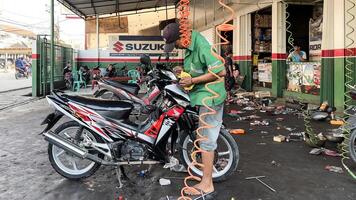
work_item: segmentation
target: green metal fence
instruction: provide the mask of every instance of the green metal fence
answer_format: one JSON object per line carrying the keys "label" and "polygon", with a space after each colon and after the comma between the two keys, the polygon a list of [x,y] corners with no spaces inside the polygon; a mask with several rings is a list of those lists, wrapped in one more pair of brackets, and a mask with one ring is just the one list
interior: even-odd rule
{"label": "green metal fence", "polygon": [[36,48],[35,52],[37,53],[35,57],[37,59],[33,59],[33,64],[32,68],[33,72],[33,96],[43,96],[49,94],[50,90],[51,80],[51,74],[52,72],[54,77],[53,81],[54,89],[59,89],[65,86],[63,71],[68,61],[73,65],[74,60],[73,57],[73,49],[71,48],[58,45],[55,45],[55,53],[54,57],[55,59],[55,63],[53,67],[50,64],[50,42],[47,38],[47,36],[38,35],[36,42]]}

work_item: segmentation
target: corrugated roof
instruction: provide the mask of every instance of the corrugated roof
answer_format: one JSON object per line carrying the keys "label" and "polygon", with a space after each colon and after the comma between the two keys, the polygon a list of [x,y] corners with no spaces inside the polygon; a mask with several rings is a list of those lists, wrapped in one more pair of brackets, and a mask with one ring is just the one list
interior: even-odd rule
{"label": "corrugated roof", "polygon": [[175,4],[176,0],[57,0],[80,17],[85,18],[97,15],[101,15],[125,12],[130,11],[134,11],[146,9],[162,7],[167,5],[171,6]]}

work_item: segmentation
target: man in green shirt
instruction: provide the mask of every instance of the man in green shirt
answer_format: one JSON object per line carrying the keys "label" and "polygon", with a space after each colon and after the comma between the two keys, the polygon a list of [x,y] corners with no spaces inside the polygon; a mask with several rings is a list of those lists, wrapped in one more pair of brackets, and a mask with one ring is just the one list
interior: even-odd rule
{"label": "man in green shirt", "polygon": [[[203,106],[202,100],[207,97],[215,96],[205,88],[205,84],[218,80],[215,76],[208,72],[209,68],[220,77],[224,77],[226,74],[225,68],[221,61],[211,54],[211,47],[207,40],[199,33],[195,31],[192,31],[191,36],[191,42],[189,48],[184,48],[180,40],[179,24],[175,23],[170,23],[164,29],[162,35],[166,43],[165,48],[165,52],[171,52],[174,48],[185,49],[184,66],[183,70],[191,75],[191,77],[182,78],[179,83],[182,87],[187,87],[194,85],[193,89],[189,91],[189,94],[192,106],[198,106],[200,115],[210,111]],[[200,133],[209,140],[200,142],[200,147],[205,151],[202,153],[203,175],[201,182],[193,187],[207,194],[214,192],[214,188],[212,179],[214,155],[214,151],[217,147],[217,141],[222,123],[223,111],[223,105],[226,98],[226,93],[224,85],[224,81],[208,86],[210,89],[219,94],[219,97],[214,98],[211,100],[207,101],[207,105],[215,110],[216,114],[206,116],[204,121],[213,126],[213,128],[203,129]],[[189,195],[200,195],[194,190],[185,192]]]}

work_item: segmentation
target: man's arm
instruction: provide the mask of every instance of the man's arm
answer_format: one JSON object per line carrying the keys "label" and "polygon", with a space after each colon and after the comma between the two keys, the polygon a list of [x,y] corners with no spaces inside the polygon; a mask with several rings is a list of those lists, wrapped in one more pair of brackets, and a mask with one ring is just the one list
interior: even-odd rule
{"label": "man's arm", "polygon": [[[206,73],[206,74],[196,77],[193,78],[189,77],[182,78],[179,83],[180,85],[184,87],[188,87],[194,84],[201,84],[215,81],[218,78],[210,73]],[[226,72],[224,68],[223,70],[216,74],[219,76],[222,77],[226,76]]]}
{"label": "man's arm", "polygon": [[[212,82],[216,80],[217,79],[216,76],[215,76],[210,73],[206,73],[206,74],[196,77],[192,78],[192,83],[194,84],[198,84]],[[226,75],[226,70],[224,69],[221,71],[220,71],[217,75],[221,77],[225,77]]]}

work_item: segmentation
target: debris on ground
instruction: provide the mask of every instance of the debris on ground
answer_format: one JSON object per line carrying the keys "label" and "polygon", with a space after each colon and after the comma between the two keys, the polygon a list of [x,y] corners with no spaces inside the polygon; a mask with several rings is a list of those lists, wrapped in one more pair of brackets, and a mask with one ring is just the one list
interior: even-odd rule
{"label": "debris on ground", "polygon": [[274,192],[275,192],[277,191],[270,186],[261,180],[259,179],[264,178],[266,177],[264,176],[255,176],[253,177],[248,177],[244,179],[246,180],[250,180],[255,179],[256,180],[265,186],[269,189]]}
{"label": "debris on ground", "polygon": [[340,154],[335,151],[324,148],[320,147],[322,148],[315,148],[310,151],[309,154],[315,155],[319,155],[323,153],[325,155],[331,156],[334,157],[341,157],[341,154]]}
{"label": "debris on ground", "polygon": [[171,181],[169,179],[161,178],[159,180],[160,185],[163,186],[170,185],[171,183]]}
{"label": "debris on ground", "polygon": [[346,123],[342,120],[331,120],[330,123],[332,125],[338,126],[342,126]]}
{"label": "debris on ground", "polygon": [[285,120],[283,119],[285,118],[276,118],[276,121],[280,122]]}
{"label": "debris on ground", "polygon": [[290,132],[296,130],[296,128],[284,127],[284,128]]}
{"label": "debris on ground", "polygon": [[305,139],[305,132],[294,132],[296,133],[291,133],[286,137],[286,141],[288,142],[293,141],[304,141]]}
{"label": "debris on ground", "polygon": [[260,142],[262,143],[257,143],[257,145],[267,145],[267,143],[264,143]]}
{"label": "debris on ground", "polygon": [[309,153],[309,154],[314,155],[320,155],[324,150],[324,148],[313,148]]}
{"label": "debris on ground", "polygon": [[282,135],[278,135],[273,137],[273,141],[281,143],[281,142],[285,141],[286,137]]}
{"label": "debris on ground", "polygon": [[269,120],[265,120],[259,121],[260,120],[256,120],[250,123],[251,126],[259,126],[257,125],[265,126],[269,126],[270,125],[270,121]]}
{"label": "debris on ground", "polygon": [[252,111],[256,109],[253,107],[246,107],[242,109],[245,111]]}
{"label": "debris on ground", "polygon": [[341,154],[340,154],[335,151],[327,149],[324,149],[323,153],[326,155],[334,157],[341,157]]}
{"label": "debris on ground", "polygon": [[279,167],[281,164],[273,160],[271,163],[271,165]]}
{"label": "debris on ground", "polygon": [[171,171],[178,172],[187,172],[187,169],[183,166],[185,165],[180,164],[178,159],[172,156],[170,158],[170,162],[165,164],[163,167],[164,168],[166,168],[164,169],[170,168]]}
{"label": "debris on ground", "polygon": [[331,172],[342,173],[343,173],[343,169],[340,167],[328,165],[324,167],[326,168],[325,169]]}
{"label": "debris on ground", "polygon": [[244,129],[234,129],[229,131],[231,132],[229,133],[237,135],[241,135],[246,133]]}

